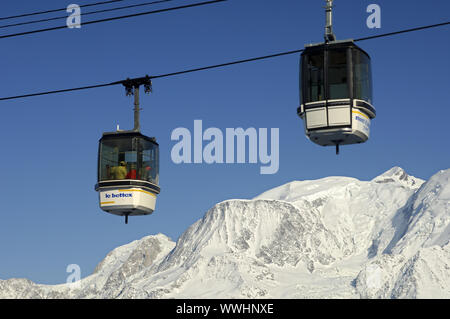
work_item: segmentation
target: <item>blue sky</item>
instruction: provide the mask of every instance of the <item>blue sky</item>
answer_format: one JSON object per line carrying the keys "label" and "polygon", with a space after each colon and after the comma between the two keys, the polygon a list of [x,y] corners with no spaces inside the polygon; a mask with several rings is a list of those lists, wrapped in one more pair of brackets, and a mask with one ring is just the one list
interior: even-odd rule
{"label": "blue sky", "polygon": [[[394,166],[401,166],[411,175],[427,179],[439,170],[449,168],[450,149],[448,139],[450,49],[449,26],[358,43],[372,57],[374,101],[378,114],[373,122],[370,141],[362,145],[343,147],[338,158],[332,148],[323,148],[308,141],[304,134],[303,122],[295,115],[298,104],[298,54],[290,56],[156,80],[153,94],[142,96],[141,126],[144,134],[156,137],[160,145],[160,195],[153,216],[132,218],[127,226],[122,218],[104,213],[98,208],[98,198],[95,190],[98,141],[103,131],[113,131],[118,123],[123,129],[132,127],[132,98],[126,97],[121,86],[1,102],[0,128],[2,181],[0,188],[0,279],[24,277],[39,283],[65,283],[67,264],[79,264],[83,277],[91,274],[97,264],[113,248],[152,234],[163,233],[176,240],[184,230],[218,202],[235,198],[251,198],[267,190],[294,180],[316,179],[328,176],[351,176],[363,180],[369,180]],[[323,41],[324,14],[322,1],[284,1],[231,0],[224,3],[106,23],[0,40],[1,97],[115,81],[130,77],[159,74],[302,48],[307,43]],[[172,162],[170,154],[175,142],[170,139],[173,130],[181,126],[193,130],[194,120],[203,120],[203,128],[280,128],[280,169],[276,175],[259,175],[260,164],[209,165],[203,164],[177,165]],[[447,0],[422,1],[390,0],[353,1],[335,0],[334,29],[338,39],[356,38],[448,21],[450,4]],[[71,3],[85,4],[92,1],[18,1],[1,1],[0,16],[67,6]],[[382,29],[368,29],[366,7],[372,3],[380,4],[382,11]],[[51,25],[47,24],[2,30],[2,35]],[[171,4],[154,6],[153,9],[193,2],[180,0]]]}

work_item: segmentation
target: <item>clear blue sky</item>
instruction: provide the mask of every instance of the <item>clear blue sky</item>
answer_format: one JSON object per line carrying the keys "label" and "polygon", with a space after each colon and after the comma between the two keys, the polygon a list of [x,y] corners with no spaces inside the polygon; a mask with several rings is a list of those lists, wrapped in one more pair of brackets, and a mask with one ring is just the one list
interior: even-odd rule
{"label": "clear blue sky", "polygon": [[[95,190],[98,141],[103,131],[113,131],[118,123],[123,129],[132,127],[132,98],[125,97],[123,88],[118,86],[63,94],[0,102],[1,177],[0,194],[0,279],[24,277],[39,283],[61,283],[66,281],[68,264],[80,264],[83,277],[89,275],[101,259],[113,248],[151,234],[163,233],[176,240],[184,230],[218,202],[236,198],[251,198],[264,191],[294,180],[316,179],[328,176],[348,176],[369,180],[394,166],[401,166],[411,175],[427,179],[439,170],[449,168],[450,155],[448,121],[449,117],[450,26],[358,43],[372,56],[375,106],[378,114],[372,125],[372,138],[364,145],[342,147],[341,156],[336,156],[333,149],[320,147],[306,140],[302,120],[295,115],[298,104],[298,55],[289,56],[153,81],[154,93],[142,97],[142,132],[157,137],[161,150],[160,184],[162,189],[154,215],[146,217],[132,218],[127,226],[122,218],[104,213],[98,208],[98,199]],[[306,43],[322,41],[324,29],[323,1],[230,0],[226,3],[94,25],[83,26],[80,30],[62,30],[0,40],[1,96],[6,96],[114,81],[126,78],[157,74],[302,48]],[[169,138],[176,127],[192,129],[196,119],[203,120],[204,128],[280,128],[280,169],[276,175],[259,175],[259,165],[176,165],[171,161],[170,152],[175,143]],[[349,1],[335,0],[335,33],[339,39],[356,38],[449,20],[450,2],[446,0],[418,1],[392,0]],[[18,1],[1,1],[0,16],[4,16],[94,1]],[[382,29],[368,29],[366,7],[372,3],[380,4],[382,11]],[[0,31],[4,34],[35,28],[28,26]],[[179,0],[173,4],[154,6],[156,8],[191,2]]]}

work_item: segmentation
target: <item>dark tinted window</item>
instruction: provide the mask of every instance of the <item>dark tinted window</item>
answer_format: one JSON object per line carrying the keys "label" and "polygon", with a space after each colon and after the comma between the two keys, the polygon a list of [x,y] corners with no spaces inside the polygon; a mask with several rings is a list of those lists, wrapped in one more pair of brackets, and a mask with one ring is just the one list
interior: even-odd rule
{"label": "dark tinted window", "polygon": [[371,67],[370,58],[366,54],[354,48],[353,53],[354,79],[354,98],[366,101],[372,104],[372,82]]}
{"label": "dark tinted window", "polygon": [[317,53],[313,53],[309,55],[306,55],[303,57],[304,73],[302,78],[305,83],[304,89],[307,91],[303,92],[305,101],[305,103],[319,101],[325,99],[324,80],[324,55],[322,51]]}
{"label": "dark tinted window", "polygon": [[347,71],[347,49],[336,49],[328,51],[328,75],[329,99],[342,99],[349,98],[349,93]]}

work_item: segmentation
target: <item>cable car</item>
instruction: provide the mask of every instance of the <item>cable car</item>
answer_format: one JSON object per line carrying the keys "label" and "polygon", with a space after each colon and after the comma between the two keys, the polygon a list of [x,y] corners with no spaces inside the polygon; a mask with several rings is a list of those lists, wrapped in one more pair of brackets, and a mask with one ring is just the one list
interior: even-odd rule
{"label": "cable car", "polygon": [[[151,215],[155,209],[157,195],[160,193],[159,180],[159,146],[155,138],[146,136],[140,132],[139,119],[139,86],[141,82],[126,84],[134,88],[135,102],[135,128],[129,131],[104,132],[99,142],[98,163],[98,181],[94,188],[99,194],[100,208],[104,211],[116,215],[125,216],[125,222],[128,223],[128,216]],[[131,92],[128,87],[127,92]]]}
{"label": "cable car", "polygon": [[306,45],[300,59],[300,95],[301,105],[298,109],[298,115],[303,119],[306,136],[313,142],[322,146],[336,146],[336,153],[339,154],[339,146],[366,142],[369,138],[371,121],[376,117],[376,111],[373,106],[372,89],[371,62],[369,54],[357,46],[352,40],[338,41],[333,34],[331,20],[332,0],[327,0],[327,23],[324,43]]}

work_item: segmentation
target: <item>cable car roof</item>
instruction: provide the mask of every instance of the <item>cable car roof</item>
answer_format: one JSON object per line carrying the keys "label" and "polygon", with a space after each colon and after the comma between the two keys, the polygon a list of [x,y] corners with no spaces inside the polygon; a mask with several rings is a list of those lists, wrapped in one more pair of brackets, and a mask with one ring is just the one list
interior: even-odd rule
{"label": "cable car roof", "polygon": [[355,44],[353,39],[349,39],[345,40],[338,40],[326,43],[325,42],[310,44],[306,44],[305,47],[304,51],[302,52],[302,56],[314,51],[324,50],[325,48],[326,47],[330,49],[352,47],[360,51],[366,55],[369,59],[371,58],[369,54],[364,50]]}
{"label": "cable car roof", "polygon": [[141,138],[150,142],[154,144],[159,145],[156,141],[156,137],[149,137],[142,134],[141,132],[137,131],[118,131],[114,132],[104,132],[100,141],[109,140],[107,139],[126,138],[131,138],[136,137]]}

